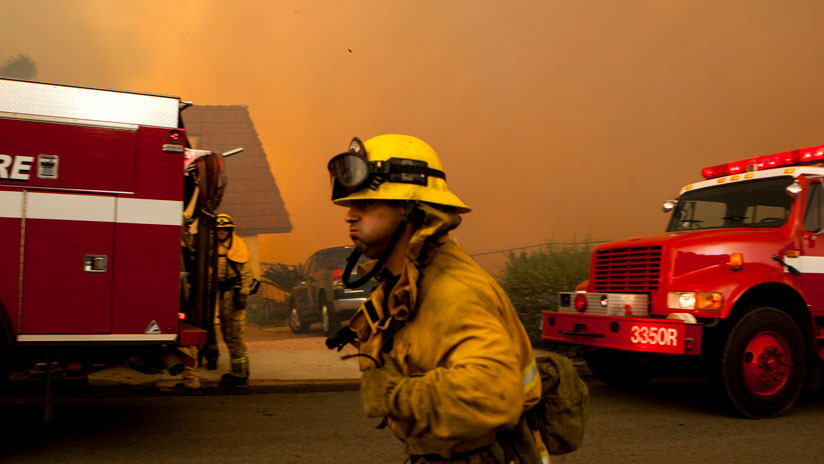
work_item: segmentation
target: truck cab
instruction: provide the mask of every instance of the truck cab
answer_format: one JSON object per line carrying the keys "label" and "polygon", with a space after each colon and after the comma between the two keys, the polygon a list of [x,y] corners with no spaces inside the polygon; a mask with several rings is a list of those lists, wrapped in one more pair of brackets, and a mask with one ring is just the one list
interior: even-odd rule
{"label": "truck cab", "polygon": [[791,409],[806,382],[821,377],[821,360],[824,355],[824,242],[824,166],[824,145],[804,149],[753,158],[703,169],[705,180],[683,187],[677,199],[665,203],[664,210],[672,213],[666,232],[602,244],[592,252],[589,279],[573,291],[559,294],[558,311],[544,311],[542,331],[545,340],[583,345],[588,364],[594,375],[608,383],[625,385],[650,380],[652,360],[701,359],[721,386],[728,401],[739,413],[751,417],[772,417]]}

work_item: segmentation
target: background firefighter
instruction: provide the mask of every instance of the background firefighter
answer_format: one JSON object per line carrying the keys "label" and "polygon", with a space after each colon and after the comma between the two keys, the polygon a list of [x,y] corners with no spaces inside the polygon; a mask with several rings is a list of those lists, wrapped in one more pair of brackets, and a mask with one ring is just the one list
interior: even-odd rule
{"label": "background firefighter", "polygon": [[[333,202],[349,208],[345,218],[356,249],[344,274],[344,283],[353,286],[374,275],[381,283],[346,327],[326,342],[332,348],[351,342],[358,346],[361,371],[361,399],[367,417],[384,417],[390,429],[404,442],[412,463],[439,462],[470,463],[536,463],[549,461],[543,444],[528,427],[521,414],[538,402],[542,387],[528,337],[511,303],[499,285],[446,235],[461,223],[460,214],[471,210],[447,188],[440,161],[431,146],[414,137],[402,135],[382,135],[363,142],[354,138],[348,151],[333,158],[328,165],[333,184]],[[351,272],[360,252],[373,260],[360,267],[358,282],[350,282]]]}
{"label": "background firefighter", "polygon": [[230,372],[221,376],[220,387],[234,387],[248,384],[249,368],[248,351],[245,342],[246,313],[245,309],[253,278],[250,251],[244,240],[235,233],[235,223],[227,213],[218,214],[217,221],[218,255],[217,268],[219,315],[222,335],[228,347],[230,359]]}

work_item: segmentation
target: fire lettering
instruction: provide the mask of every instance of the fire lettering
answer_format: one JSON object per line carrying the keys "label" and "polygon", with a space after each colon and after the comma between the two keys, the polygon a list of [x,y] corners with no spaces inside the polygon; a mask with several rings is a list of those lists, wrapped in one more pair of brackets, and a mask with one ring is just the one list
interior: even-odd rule
{"label": "fire lettering", "polygon": [[28,156],[13,156],[0,154],[0,179],[8,179],[22,181],[27,181],[30,177],[29,171],[31,170],[34,157]]}

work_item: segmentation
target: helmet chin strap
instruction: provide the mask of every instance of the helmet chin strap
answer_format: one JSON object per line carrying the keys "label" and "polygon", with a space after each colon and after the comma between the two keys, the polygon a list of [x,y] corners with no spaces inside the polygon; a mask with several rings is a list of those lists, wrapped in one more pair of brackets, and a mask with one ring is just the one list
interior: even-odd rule
{"label": "helmet chin strap", "polygon": [[373,276],[383,268],[403,233],[407,224],[411,218],[412,213],[418,209],[418,201],[405,201],[404,208],[400,221],[393,234],[388,245],[376,264],[366,275],[353,282],[350,281],[352,271],[354,270],[361,255],[361,253],[356,247],[347,259],[347,263],[342,278],[345,287],[350,288],[360,287],[370,280]]}

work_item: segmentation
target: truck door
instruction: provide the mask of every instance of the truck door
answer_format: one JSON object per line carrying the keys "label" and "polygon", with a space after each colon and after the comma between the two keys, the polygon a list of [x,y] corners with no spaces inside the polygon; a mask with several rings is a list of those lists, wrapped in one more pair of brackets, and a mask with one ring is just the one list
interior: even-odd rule
{"label": "truck door", "polygon": [[22,317],[21,334],[48,334],[109,333],[111,325],[112,254],[114,236],[115,196],[27,191],[24,195],[24,215]]}
{"label": "truck door", "polygon": [[787,263],[797,268],[802,273],[794,278],[805,294],[812,311],[820,315],[824,313],[824,232],[824,191],[824,187],[820,180],[814,180],[808,189],[803,225],[800,233],[801,248],[799,257],[785,257]]}

